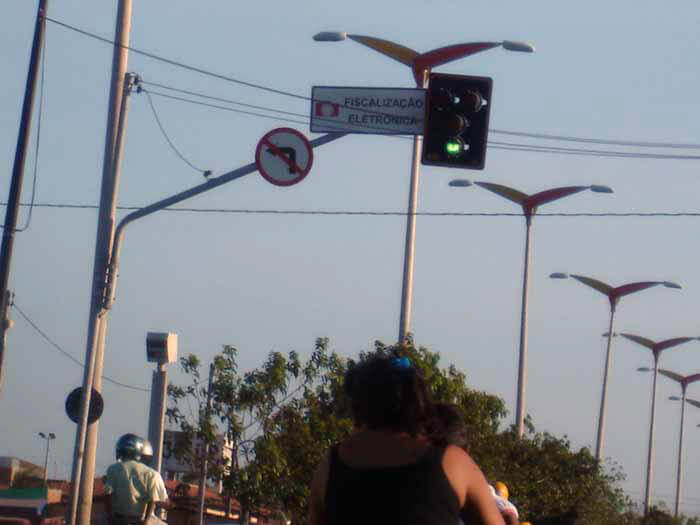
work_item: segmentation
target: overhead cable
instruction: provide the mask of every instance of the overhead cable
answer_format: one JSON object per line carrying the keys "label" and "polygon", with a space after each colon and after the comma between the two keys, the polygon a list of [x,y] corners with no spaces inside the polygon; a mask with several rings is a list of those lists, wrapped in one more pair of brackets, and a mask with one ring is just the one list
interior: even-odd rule
{"label": "overhead cable", "polygon": [[[407,211],[334,210],[298,210],[262,209],[209,208],[169,207],[162,210],[167,212],[198,213],[279,215],[343,216],[407,216]],[[559,213],[551,212],[537,212],[537,217],[639,217],[643,218],[656,217],[666,217],[670,218],[683,217],[700,217],[700,211],[696,212],[683,211],[679,212],[563,212]],[[514,212],[416,212],[415,216],[440,217],[523,217],[524,213]],[[35,207],[62,209],[98,209],[98,205],[62,203],[34,203]],[[116,206],[119,211],[134,211],[142,209],[142,206]],[[0,207],[8,205],[3,202]],[[28,204],[20,204],[20,206],[28,206]]]}
{"label": "overhead cable", "polygon": [[[51,338],[13,301],[11,305],[20,315],[41,337],[62,354],[79,366],[84,367],[85,365],[71,354],[62,348]],[[117,386],[137,391],[150,392],[150,389],[126,384],[113,379],[103,374],[102,379]]]}

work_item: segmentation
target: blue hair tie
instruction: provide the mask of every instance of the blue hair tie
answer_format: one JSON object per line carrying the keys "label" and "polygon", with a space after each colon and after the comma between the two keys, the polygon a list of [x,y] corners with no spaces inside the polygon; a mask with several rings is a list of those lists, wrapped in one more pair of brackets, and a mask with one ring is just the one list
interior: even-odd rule
{"label": "blue hair tie", "polygon": [[402,372],[408,370],[412,368],[412,364],[408,357],[404,356],[402,357],[396,357],[391,359],[390,362],[391,367],[398,370]]}

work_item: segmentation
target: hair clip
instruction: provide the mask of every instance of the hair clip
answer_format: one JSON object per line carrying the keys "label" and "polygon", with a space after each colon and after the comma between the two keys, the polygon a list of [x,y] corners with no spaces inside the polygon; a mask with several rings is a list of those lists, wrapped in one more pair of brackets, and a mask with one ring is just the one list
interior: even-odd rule
{"label": "hair clip", "polygon": [[412,364],[408,357],[404,356],[402,357],[395,357],[390,360],[390,366],[395,369],[402,371],[411,369]]}

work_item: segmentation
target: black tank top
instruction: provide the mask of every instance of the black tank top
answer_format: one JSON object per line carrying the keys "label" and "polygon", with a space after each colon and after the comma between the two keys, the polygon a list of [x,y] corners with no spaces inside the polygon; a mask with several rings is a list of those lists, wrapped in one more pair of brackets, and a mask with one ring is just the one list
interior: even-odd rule
{"label": "black tank top", "polygon": [[346,465],[340,458],[337,444],[331,450],[328,482],[325,501],[327,520],[328,525],[370,525],[374,524],[389,525],[450,525],[458,523],[460,508],[458,498],[444,472],[441,464],[444,448],[429,447],[424,455],[418,462],[402,466],[357,468]]}

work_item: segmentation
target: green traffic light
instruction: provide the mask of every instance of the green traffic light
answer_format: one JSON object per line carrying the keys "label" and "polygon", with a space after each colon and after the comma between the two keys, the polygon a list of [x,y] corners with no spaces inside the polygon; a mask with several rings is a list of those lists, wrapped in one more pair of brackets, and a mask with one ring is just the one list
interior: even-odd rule
{"label": "green traffic light", "polygon": [[446,153],[450,156],[456,156],[462,153],[463,149],[463,144],[460,140],[456,139],[452,139],[445,143],[444,148]]}

